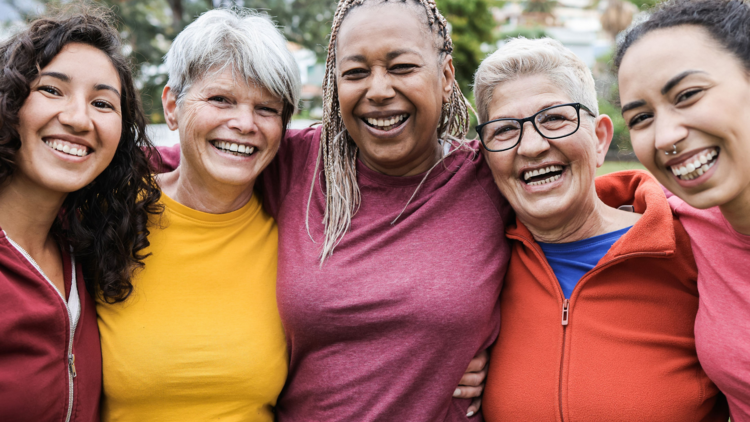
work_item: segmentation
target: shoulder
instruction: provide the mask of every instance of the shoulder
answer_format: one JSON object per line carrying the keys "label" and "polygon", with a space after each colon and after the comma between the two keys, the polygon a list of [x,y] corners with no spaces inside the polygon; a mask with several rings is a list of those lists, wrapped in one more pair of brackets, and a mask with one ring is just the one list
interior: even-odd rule
{"label": "shoulder", "polygon": [[485,158],[483,149],[479,141],[475,140],[468,140],[455,152],[456,156],[454,162],[458,172],[466,172],[466,182],[474,184],[481,190],[481,195],[489,201],[498,212],[502,219],[504,224],[509,223],[512,211],[509,204],[500,192],[496,185],[490,168]]}

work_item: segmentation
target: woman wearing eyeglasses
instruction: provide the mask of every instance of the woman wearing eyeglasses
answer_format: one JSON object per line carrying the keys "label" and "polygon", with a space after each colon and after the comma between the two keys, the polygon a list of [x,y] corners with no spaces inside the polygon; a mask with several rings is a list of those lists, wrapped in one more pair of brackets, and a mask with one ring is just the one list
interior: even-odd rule
{"label": "woman wearing eyeglasses", "polygon": [[630,421],[727,421],[726,403],[703,371],[696,356],[693,326],[698,306],[697,271],[686,232],[672,214],[660,185],[646,172],[626,171],[595,179],[596,168],[602,164],[614,130],[609,116],[598,114],[594,81],[586,65],[557,41],[516,39],[508,43],[482,63],[476,75],[475,94],[482,124],[477,127],[497,186],[515,210],[517,221],[506,228],[506,236],[512,240],[512,254],[501,299],[501,332],[492,353],[484,400],[485,420]]}

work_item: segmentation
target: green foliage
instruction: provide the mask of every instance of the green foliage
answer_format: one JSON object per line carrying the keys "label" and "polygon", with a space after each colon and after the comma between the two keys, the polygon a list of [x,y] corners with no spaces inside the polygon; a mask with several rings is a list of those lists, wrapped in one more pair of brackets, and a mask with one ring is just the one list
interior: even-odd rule
{"label": "green foliage", "polygon": [[647,10],[651,8],[657,4],[663,1],[664,0],[626,0],[634,4],[641,10]]}
{"label": "green foliage", "polygon": [[129,47],[131,59],[136,63],[136,78],[146,114],[153,123],[160,123],[164,122],[161,101],[161,93],[167,80],[166,70],[161,66],[163,58],[177,34],[198,16],[213,7],[211,0],[99,0],[102,4],[110,6],[120,19],[119,29],[125,42]]}
{"label": "green foliage", "polygon": [[611,151],[632,151],[632,146],[630,140],[629,131],[623,118],[619,104],[619,88],[613,66],[613,51],[598,58],[596,66],[596,73],[599,73],[599,77],[600,81],[608,81],[606,91],[600,94],[598,100],[600,113],[606,114],[612,119],[614,127],[613,139],[609,149]]}
{"label": "green foliage", "polygon": [[556,6],[557,2],[553,0],[527,0],[524,10],[527,13],[543,13],[547,14],[551,13]]}
{"label": "green foliage", "polygon": [[612,119],[614,126],[614,133],[612,142],[610,146],[610,151],[630,151],[632,150],[628,128],[622,116],[620,107],[615,104],[609,99],[600,97],[599,100],[599,110],[601,114],[606,114]]}
{"label": "green foliage", "polygon": [[333,17],[337,4],[337,0],[244,0],[244,7],[266,11],[281,27],[288,40],[299,44],[315,52],[321,59],[325,57]]}
{"label": "green foliage", "polygon": [[548,36],[546,32],[543,27],[518,27],[511,31],[507,31],[500,34],[499,39],[502,40],[518,37],[523,37],[529,39],[535,39],[542,38]]}
{"label": "green foliage", "polygon": [[451,26],[451,34],[454,44],[453,63],[456,70],[456,78],[465,96],[470,92],[474,73],[487,53],[482,50],[482,45],[494,44],[496,38],[494,31],[496,25],[490,9],[501,4],[498,0],[436,0],[437,6],[446,18]]}

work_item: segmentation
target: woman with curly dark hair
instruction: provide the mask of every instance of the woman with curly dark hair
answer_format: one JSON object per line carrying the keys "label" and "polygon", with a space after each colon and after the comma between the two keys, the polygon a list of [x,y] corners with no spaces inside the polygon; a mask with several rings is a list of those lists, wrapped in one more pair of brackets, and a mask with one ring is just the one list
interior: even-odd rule
{"label": "woman with curly dark hair", "polygon": [[101,384],[101,356],[93,294],[110,303],[124,300],[133,289],[129,279],[134,269],[141,267],[147,242],[149,216],[159,212],[157,202],[161,194],[150,173],[147,156],[141,148],[151,146],[145,134],[146,123],[127,60],[122,56],[119,36],[106,14],[95,9],[36,19],[28,28],[0,45],[0,255],[0,413],[4,420],[53,420],[98,421]]}

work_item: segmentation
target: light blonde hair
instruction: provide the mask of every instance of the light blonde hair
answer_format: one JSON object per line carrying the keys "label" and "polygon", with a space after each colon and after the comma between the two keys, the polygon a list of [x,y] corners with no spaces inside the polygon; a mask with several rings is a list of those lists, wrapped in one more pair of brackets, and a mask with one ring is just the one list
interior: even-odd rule
{"label": "light blonde hair", "polygon": [[529,75],[545,75],[569,95],[570,100],[584,105],[597,115],[599,114],[597,96],[593,76],[586,64],[571,51],[563,46],[559,41],[548,38],[530,39],[519,37],[510,40],[482,62],[475,75],[474,91],[480,123],[489,121],[489,109],[495,89],[499,84]]}
{"label": "light blonde hair", "polygon": [[[361,202],[361,197],[356,172],[357,147],[347,131],[341,116],[336,81],[336,48],[337,38],[342,22],[350,10],[375,0],[340,0],[333,20],[323,83],[323,125],[320,144],[319,154],[308,200],[306,224],[309,235],[309,212],[313,189],[318,178],[318,167],[322,159],[326,186],[326,206],[323,220],[325,237],[321,254],[321,264],[332,254],[334,249],[351,226],[351,221]],[[468,103],[454,79],[450,101],[444,105],[437,129],[438,138],[448,142],[464,139],[469,127]],[[425,9],[430,32],[438,37],[441,42],[438,48],[440,57],[452,54],[453,44],[449,34],[447,22],[438,10],[434,0],[378,0],[380,4],[390,3],[399,4],[407,4],[412,1]]]}

